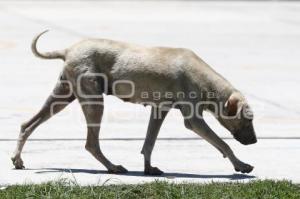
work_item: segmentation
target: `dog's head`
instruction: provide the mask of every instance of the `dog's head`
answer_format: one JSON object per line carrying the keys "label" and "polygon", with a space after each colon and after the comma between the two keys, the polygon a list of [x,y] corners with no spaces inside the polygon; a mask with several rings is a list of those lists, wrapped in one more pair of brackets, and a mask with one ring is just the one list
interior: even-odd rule
{"label": "dog's head", "polygon": [[257,140],[253,125],[253,113],[250,107],[243,96],[239,93],[235,93],[231,94],[231,95],[228,99],[224,105],[222,112],[218,119],[223,126],[230,131],[234,138],[244,145],[253,144],[257,142]]}

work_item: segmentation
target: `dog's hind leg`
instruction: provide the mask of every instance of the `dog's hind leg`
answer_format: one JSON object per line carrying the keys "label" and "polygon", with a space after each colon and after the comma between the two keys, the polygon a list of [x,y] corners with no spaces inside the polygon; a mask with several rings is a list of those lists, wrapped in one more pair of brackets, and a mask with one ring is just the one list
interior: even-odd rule
{"label": "dog's hind leg", "polygon": [[88,151],[99,161],[107,168],[109,173],[126,173],[127,171],[125,168],[120,165],[115,165],[112,163],[105,157],[100,148],[99,139],[100,126],[104,109],[103,103],[103,99],[94,100],[88,99],[90,100],[82,100],[81,98],[80,102],[82,109],[86,119],[87,125],[87,139],[85,147],[87,151]]}
{"label": "dog's hind leg", "polygon": [[52,94],[50,95],[45,103],[39,112],[27,122],[22,125],[17,144],[14,154],[11,158],[16,169],[20,169],[24,168],[23,162],[21,158],[21,153],[24,145],[27,139],[32,133],[39,125],[47,120],[53,115],[59,112],[75,99],[75,97],[69,85],[65,82],[59,81],[54,89]]}
{"label": "dog's hind leg", "polygon": [[102,152],[100,148],[99,140],[99,136],[102,117],[104,109],[104,100],[102,94],[105,89],[104,89],[106,82],[101,81],[104,79],[99,79],[100,75],[96,73],[96,74],[88,72],[83,74],[79,77],[74,77],[80,80],[77,84],[73,86],[76,87],[75,95],[79,101],[86,120],[87,126],[87,138],[85,148],[89,152],[100,162],[107,168],[109,173],[125,173],[128,171],[120,165],[115,165],[108,160]]}
{"label": "dog's hind leg", "polygon": [[[163,110],[163,111],[156,107],[152,107],[150,119],[147,132],[145,141],[141,152],[144,156],[144,173],[147,175],[160,175],[164,173],[161,170],[156,167],[152,167],[151,164],[151,155],[161,126],[166,116],[169,111],[167,110]],[[160,116],[159,114],[159,110],[161,114]]]}

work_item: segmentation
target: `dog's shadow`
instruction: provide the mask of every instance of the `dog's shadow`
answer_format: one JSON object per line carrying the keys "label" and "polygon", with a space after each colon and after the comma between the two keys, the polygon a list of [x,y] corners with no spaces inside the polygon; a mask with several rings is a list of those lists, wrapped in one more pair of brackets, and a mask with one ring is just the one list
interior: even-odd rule
{"label": "dog's shadow", "polygon": [[[222,179],[239,180],[256,178],[256,176],[249,175],[245,174],[240,174],[220,175],[194,174],[189,173],[167,172],[162,175],[158,176],[153,176],[145,175],[143,171],[130,171],[128,173],[120,174],[117,175],[121,175],[126,176],[147,177],[154,177],[175,178],[195,178],[210,179],[208,178],[215,179],[219,179],[224,178]],[[57,173],[62,173],[60,172],[67,173],[72,173],[77,174],[75,173],[96,174],[107,174],[109,173],[105,170],[100,170],[84,169],[64,168],[40,168],[42,169],[37,169],[35,170],[40,170],[35,172],[36,174]]]}

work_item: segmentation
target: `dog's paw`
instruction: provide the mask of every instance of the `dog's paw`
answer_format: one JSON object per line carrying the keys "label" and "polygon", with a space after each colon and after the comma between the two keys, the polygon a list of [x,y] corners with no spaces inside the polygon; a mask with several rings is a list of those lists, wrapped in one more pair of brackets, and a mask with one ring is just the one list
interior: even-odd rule
{"label": "dog's paw", "polygon": [[126,173],[129,171],[127,169],[120,165],[114,165],[114,166],[109,169],[108,168],[108,173],[115,174],[119,174]]}
{"label": "dog's paw", "polygon": [[235,167],[235,171],[243,173],[250,173],[254,168],[254,167],[248,164],[241,162],[236,166]]}
{"label": "dog's paw", "polygon": [[17,158],[13,157],[11,159],[13,163],[13,164],[15,167],[15,169],[24,169],[25,168],[23,162],[21,158]]}
{"label": "dog's paw", "polygon": [[164,172],[159,169],[160,168],[154,167],[148,167],[150,168],[146,168],[144,171],[144,174],[147,175],[162,175]]}

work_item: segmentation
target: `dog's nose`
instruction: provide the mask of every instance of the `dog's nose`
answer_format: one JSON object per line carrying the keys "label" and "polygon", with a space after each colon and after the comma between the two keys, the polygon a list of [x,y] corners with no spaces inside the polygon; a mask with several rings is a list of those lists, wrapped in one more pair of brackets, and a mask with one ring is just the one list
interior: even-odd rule
{"label": "dog's nose", "polygon": [[255,137],[251,138],[253,139],[248,139],[241,144],[248,145],[257,143],[257,138]]}
{"label": "dog's nose", "polygon": [[253,144],[257,143],[257,138],[255,136],[252,140],[251,144]]}

